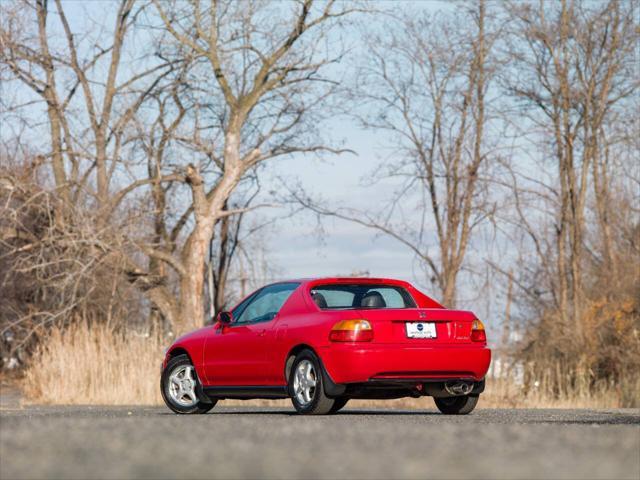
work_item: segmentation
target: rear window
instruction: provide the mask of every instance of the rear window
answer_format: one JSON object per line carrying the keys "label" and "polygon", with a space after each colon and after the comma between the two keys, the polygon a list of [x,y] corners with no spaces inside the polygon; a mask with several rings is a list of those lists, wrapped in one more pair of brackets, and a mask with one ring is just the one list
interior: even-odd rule
{"label": "rear window", "polygon": [[368,284],[330,284],[313,287],[310,291],[311,296],[316,304],[322,309],[380,309],[389,308],[394,309],[415,308],[416,304],[410,295],[404,288],[390,285]]}

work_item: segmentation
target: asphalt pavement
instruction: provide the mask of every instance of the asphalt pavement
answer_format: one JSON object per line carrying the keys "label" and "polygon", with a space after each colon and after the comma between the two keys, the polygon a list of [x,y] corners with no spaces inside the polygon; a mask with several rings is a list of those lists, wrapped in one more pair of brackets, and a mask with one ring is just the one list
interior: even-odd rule
{"label": "asphalt pavement", "polygon": [[119,407],[35,407],[0,409],[0,478],[114,478],[351,478],[374,479],[401,478],[483,478],[640,479],[640,410],[476,410],[472,415],[456,417],[440,415],[436,410],[395,411],[381,408],[363,410],[347,408],[335,416],[305,417],[294,414],[293,409],[228,407],[218,406],[207,415],[178,417],[164,408]]}

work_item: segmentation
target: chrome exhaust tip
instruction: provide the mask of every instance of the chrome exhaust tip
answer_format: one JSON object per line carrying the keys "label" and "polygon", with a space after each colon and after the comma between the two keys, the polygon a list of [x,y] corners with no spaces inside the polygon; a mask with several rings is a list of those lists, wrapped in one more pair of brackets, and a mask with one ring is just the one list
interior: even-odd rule
{"label": "chrome exhaust tip", "polygon": [[444,386],[446,391],[451,395],[457,396],[462,395],[468,395],[472,391],[473,387],[473,383],[469,382],[461,381],[449,381],[451,382],[446,382]]}

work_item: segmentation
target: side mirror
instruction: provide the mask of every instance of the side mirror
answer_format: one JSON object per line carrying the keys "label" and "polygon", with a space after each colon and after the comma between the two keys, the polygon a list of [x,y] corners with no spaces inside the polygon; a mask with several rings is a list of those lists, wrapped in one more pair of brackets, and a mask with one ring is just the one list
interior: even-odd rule
{"label": "side mirror", "polygon": [[220,324],[225,325],[229,325],[232,321],[232,313],[227,311],[221,311],[217,316],[217,320]]}

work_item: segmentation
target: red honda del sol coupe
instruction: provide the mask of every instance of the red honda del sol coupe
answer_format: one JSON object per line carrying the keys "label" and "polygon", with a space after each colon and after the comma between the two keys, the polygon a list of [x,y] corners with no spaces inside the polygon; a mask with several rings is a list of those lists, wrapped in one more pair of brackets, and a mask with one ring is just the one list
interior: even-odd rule
{"label": "red honda del sol coupe", "polygon": [[329,414],[337,412],[351,399],[389,399],[407,397],[432,396],[438,409],[445,414],[467,414],[473,410],[484,387],[491,356],[482,322],[472,312],[447,309],[406,282],[389,279],[359,278],[321,278],[296,280],[270,284],[252,293],[230,311],[220,313],[213,324],[179,338],[167,351],[162,365],[161,390],[167,406],[176,413],[206,413],[222,399],[291,398],[294,407],[300,414]]}

